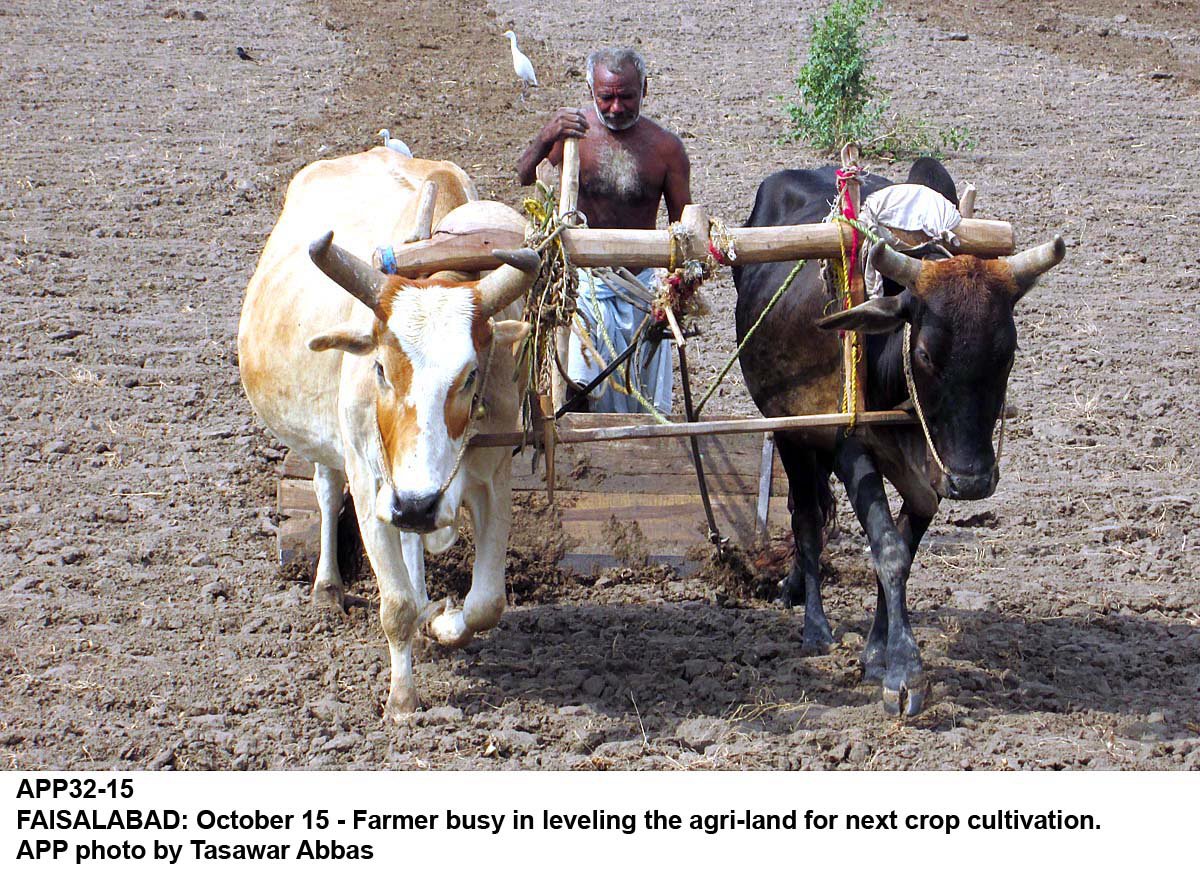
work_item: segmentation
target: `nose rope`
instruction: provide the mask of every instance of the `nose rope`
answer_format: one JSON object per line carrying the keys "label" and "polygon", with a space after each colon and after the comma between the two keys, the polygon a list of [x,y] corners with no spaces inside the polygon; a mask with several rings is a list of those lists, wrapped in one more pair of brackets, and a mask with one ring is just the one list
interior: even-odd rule
{"label": "nose rope", "polygon": [[[911,337],[912,327],[911,323],[905,323],[903,337],[903,364],[907,387],[916,414],[923,431],[929,451],[936,465],[949,478],[952,474],[942,461],[935,447],[917,392],[911,368]],[[1007,386],[1002,399],[999,434],[993,472],[998,469],[1003,450],[1006,418],[1006,407]]]}

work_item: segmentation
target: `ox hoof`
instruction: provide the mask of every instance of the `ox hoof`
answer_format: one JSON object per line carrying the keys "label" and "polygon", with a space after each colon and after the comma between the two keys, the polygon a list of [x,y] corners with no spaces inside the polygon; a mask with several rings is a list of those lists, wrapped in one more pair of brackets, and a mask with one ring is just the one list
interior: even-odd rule
{"label": "ox hoof", "polygon": [[789,609],[803,605],[805,601],[806,589],[803,579],[796,580],[790,574],[779,581],[780,595],[779,600],[783,607]]}
{"label": "ox hoof", "polygon": [[869,643],[861,655],[862,673],[862,681],[868,683],[882,683],[886,674],[886,665],[885,648],[877,646],[873,646]]}
{"label": "ox hoof", "polygon": [[384,711],[384,719],[395,723],[404,723],[409,716],[418,709],[420,704],[418,695],[414,686],[400,691],[393,691],[389,696]]}
{"label": "ox hoof", "polygon": [[864,661],[862,665],[862,682],[868,683],[878,684],[882,682],[886,672],[886,666],[882,661],[872,662]]}
{"label": "ox hoof", "polygon": [[806,613],[802,639],[802,646],[804,651],[817,654],[827,654],[831,649],[835,640],[828,621],[824,616],[811,619]]}
{"label": "ox hoof", "polygon": [[313,605],[319,609],[325,610],[338,615],[346,615],[344,595],[341,586],[337,585],[314,583],[311,594]]}
{"label": "ox hoof", "polygon": [[452,608],[447,602],[445,610],[430,619],[425,628],[429,637],[440,645],[450,648],[460,648],[472,639],[473,633],[467,626],[461,610]]}
{"label": "ox hoof", "polygon": [[912,717],[920,713],[925,705],[927,686],[922,682],[913,687],[903,684],[893,688],[885,684],[882,690],[882,700],[884,709],[887,714],[894,716]]}

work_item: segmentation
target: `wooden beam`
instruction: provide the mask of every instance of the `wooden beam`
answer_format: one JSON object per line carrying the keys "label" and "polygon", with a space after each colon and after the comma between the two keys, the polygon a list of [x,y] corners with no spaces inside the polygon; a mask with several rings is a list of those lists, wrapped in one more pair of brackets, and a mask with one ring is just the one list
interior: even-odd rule
{"label": "wooden beam", "polygon": [[[523,245],[523,236],[511,229],[472,232],[467,234],[436,233],[428,240],[395,247],[397,261],[403,264],[402,274],[417,276],[445,270],[471,271],[492,270],[501,263],[490,254],[492,248],[511,249]],[[618,265],[634,270],[650,267],[667,267],[670,261],[670,238],[668,232],[655,230],[574,228],[562,231],[563,246],[576,267],[602,267]],[[729,229],[737,254],[737,263],[744,264],[771,261],[790,261],[802,258],[841,258],[841,238],[850,245],[850,229],[843,224],[820,223],[803,225]],[[954,231],[961,243],[954,251],[990,258],[1012,254],[1016,250],[1012,226],[1006,221],[964,219]]]}

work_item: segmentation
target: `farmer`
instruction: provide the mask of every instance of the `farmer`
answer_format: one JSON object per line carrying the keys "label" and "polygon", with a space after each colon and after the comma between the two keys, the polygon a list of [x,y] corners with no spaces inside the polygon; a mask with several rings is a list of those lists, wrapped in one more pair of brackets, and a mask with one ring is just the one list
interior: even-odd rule
{"label": "farmer", "polygon": [[[684,206],[691,202],[689,160],[680,139],[640,112],[647,93],[646,63],[641,55],[629,48],[595,50],[587,57],[586,76],[593,104],[585,109],[559,108],[518,160],[520,184],[533,184],[538,166],[545,159],[560,167],[566,138],[579,138],[580,176],[578,207],[591,228],[655,229],[660,202],[665,199],[670,222],[679,221]],[[632,295],[580,270],[578,308],[586,333],[576,324],[571,335],[567,367],[569,378],[582,386],[590,382],[629,345],[648,308]],[[672,372],[670,344],[644,345],[632,366],[641,394],[661,412],[670,413],[672,402]],[[610,379],[592,392],[588,400],[591,412],[642,413],[641,403],[613,386],[620,381]],[[656,281],[653,268],[638,273],[639,282],[652,289]]]}

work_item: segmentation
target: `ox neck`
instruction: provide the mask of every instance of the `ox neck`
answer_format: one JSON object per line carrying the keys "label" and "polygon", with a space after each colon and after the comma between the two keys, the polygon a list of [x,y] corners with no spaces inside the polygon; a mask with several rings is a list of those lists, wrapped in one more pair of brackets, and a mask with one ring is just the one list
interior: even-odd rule
{"label": "ox neck", "polygon": [[903,365],[903,333],[901,329],[885,335],[867,335],[866,343],[868,379],[867,384],[868,408],[874,410],[886,410],[898,406],[908,398],[908,394]]}

